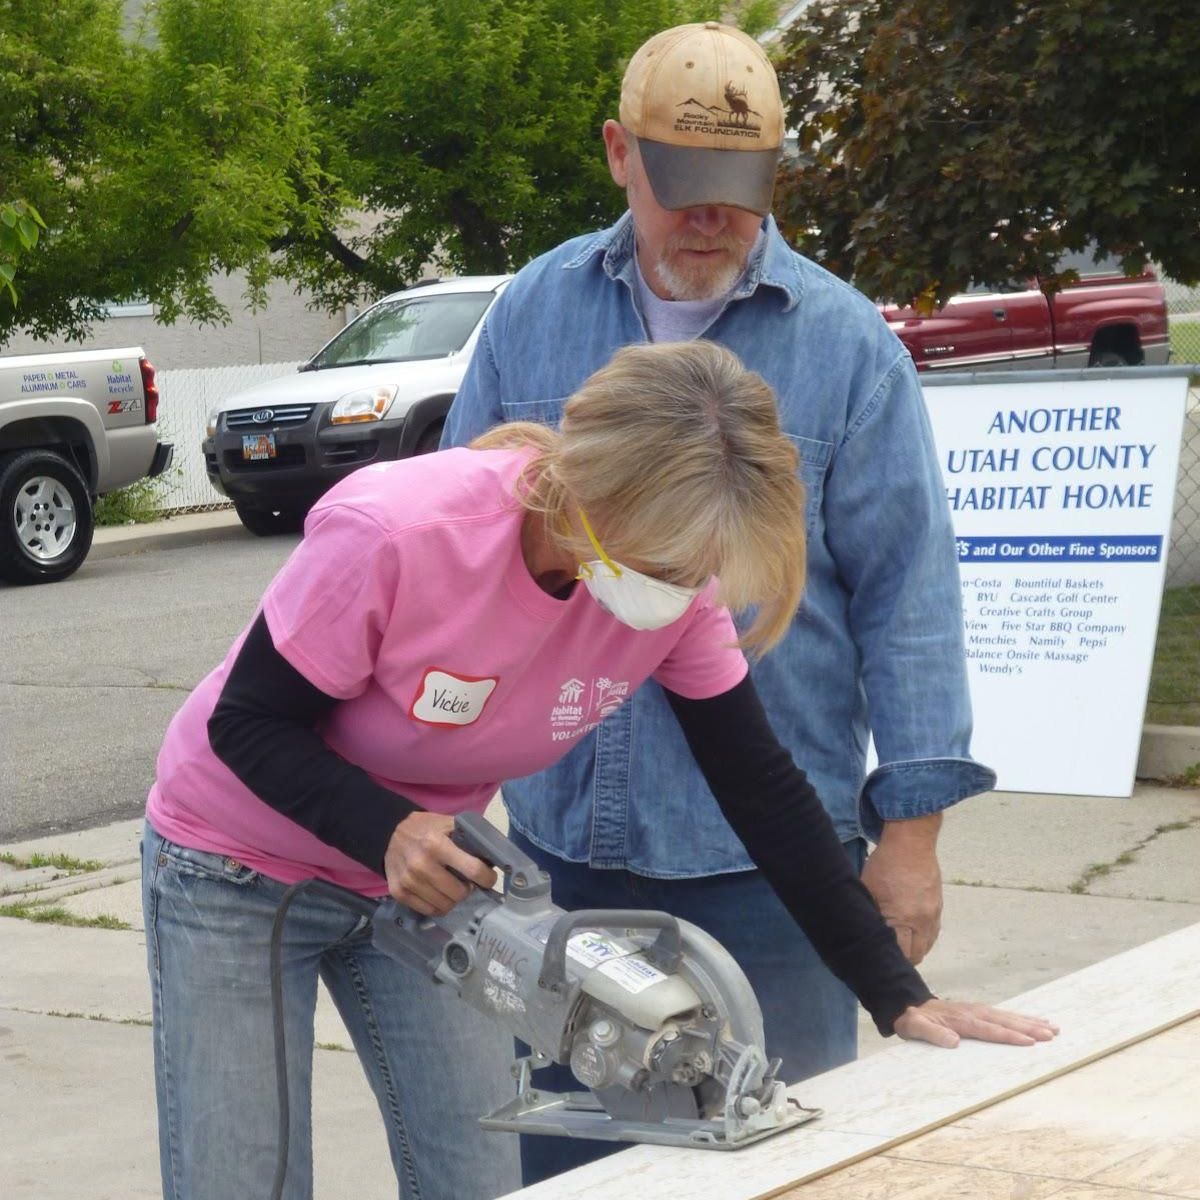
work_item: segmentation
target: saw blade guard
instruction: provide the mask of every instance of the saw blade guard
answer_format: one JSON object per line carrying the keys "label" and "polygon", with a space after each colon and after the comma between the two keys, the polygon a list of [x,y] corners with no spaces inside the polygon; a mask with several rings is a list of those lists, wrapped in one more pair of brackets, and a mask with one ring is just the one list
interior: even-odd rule
{"label": "saw blade guard", "polygon": [[679,973],[710,1004],[714,1006],[728,1027],[728,1037],[745,1045],[754,1045],[765,1055],[765,1039],[761,1009],[747,977],[734,959],[717,940],[699,927],[684,920],[678,920],[682,945]]}
{"label": "saw blade guard", "polygon": [[[615,1120],[641,1122],[690,1121],[719,1123],[723,1140],[737,1140],[753,1129],[776,1125],[785,1114],[779,1109],[783,1088],[774,1080],[774,1066],[766,1057],[761,1010],[747,978],[730,954],[712,936],[693,924],[678,920],[679,948],[670,977],[637,995],[614,993],[613,981],[596,971],[583,980],[582,991],[605,1010],[589,1025],[583,1012],[571,1053],[571,1070]],[[612,1053],[602,1048],[605,1037],[624,1050],[624,1068],[619,1077],[596,1070],[597,1061]],[[673,987],[676,1006],[668,1012],[651,1008],[655,993]],[[636,1055],[641,1070],[630,1069]]]}

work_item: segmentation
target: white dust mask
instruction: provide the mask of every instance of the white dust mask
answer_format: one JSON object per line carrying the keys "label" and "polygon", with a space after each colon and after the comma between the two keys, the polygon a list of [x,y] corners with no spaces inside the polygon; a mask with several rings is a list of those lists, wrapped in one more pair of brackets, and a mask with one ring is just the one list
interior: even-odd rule
{"label": "white dust mask", "polygon": [[658,580],[615,562],[604,552],[582,511],[580,516],[585,531],[598,555],[598,559],[581,564],[577,578],[581,580],[597,603],[617,620],[632,628],[643,631],[660,629],[682,617],[700,589],[683,587]]}

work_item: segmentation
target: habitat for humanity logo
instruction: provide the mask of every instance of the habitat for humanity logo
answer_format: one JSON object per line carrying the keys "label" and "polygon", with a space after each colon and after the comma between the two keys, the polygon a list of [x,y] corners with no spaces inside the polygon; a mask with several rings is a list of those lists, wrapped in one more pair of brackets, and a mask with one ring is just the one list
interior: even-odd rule
{"label": "habitat for humanity logo", "polygon": [[553,740],[558,741],[573,739],[595,728],[603,718],[618,708],[629,695],[630,687],[628,681],[615,681],[605,677],[597,677],[591,683],[572,677],[560,685],[558,701],[551,709],[550,720]]}
{"label": "habitat for humanity logo", "polygon": [[724,95],[725,104],[705,105],[692,96],[678,104],[675,108],[683,110],[676,115],[674,129],[679,132],[713,134],[735,137],[761,138],[761,120],[756,121],[752,118],[761,118],[761,113],[749,107],[746,88],[738,89],[732,81],[725,84]]}

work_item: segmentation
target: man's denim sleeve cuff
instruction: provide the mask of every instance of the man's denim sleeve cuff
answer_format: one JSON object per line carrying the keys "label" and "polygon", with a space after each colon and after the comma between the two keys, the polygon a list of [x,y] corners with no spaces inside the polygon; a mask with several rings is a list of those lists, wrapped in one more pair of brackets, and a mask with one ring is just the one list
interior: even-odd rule
{"label": "man's denim sleeve cuff", "polygon": [[914,818],[937,813],[970,796],[990,790],[996,786],[996,773],[971,759],[955,758],[935,758],[891,763],[879,766],[866,778],[860,801],[860,820],[866,836],[874,843],[880,840],[884,822]]}

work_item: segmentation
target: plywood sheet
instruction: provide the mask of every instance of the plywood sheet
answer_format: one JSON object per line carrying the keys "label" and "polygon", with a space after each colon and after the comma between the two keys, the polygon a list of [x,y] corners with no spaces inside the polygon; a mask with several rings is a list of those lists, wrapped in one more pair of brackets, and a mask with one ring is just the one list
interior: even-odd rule
{"label": "plywood sheet", "polygon": [[[755,1200],[797,1190],[797,1185],[907,1141],[1200,1015],[1200,925],[1194,925],[1014,998],[1006,1007],[1054,1019],[1063,1031],[1053,1042],[1022,1049],[965,1041],[954,1052],[908,1042],[798,1085],[790,1091],[803,1103],[825,1109],[820,1120],[741,1151],[725,1153],[638,1146],[512,1195],[513,1200],[606,1200],[635,1193],[640,1200]],[[1106,1187],[1130,1187],[1120,1175],[1121,1161],[1096,1164]],[[1148,1161],[1142,1167],[1144,1177],[1176,1169]],[[964,1164],[963,1170],[997,1170],[995,1166]],[[1159,1053],[1150,1047],[1143,1056],[1154,1060]]]}
{"label": "plywood sheet", "polygon": [[1019,1173],[953,1166],[932,1169],[926,1164],[877,1156],[836,1171],[782,1195],[798,1200],[967,1200],[1043,1200],[1051,1197],[1058,1200],[1063,1184],[1061,1180],[1030,1178]]}
{"label": "plywood sheet", "polygon": [[963,1195],[974,1198],[987,1180],[1012,1180],[1012,1197],[1040,1196],[1052,1185],[1055,1200],[1071,1196],[1200,1198],[1200,1018],[1193,1021],[1063,1075],[860,1163],[780,1193],[779,1200],[838,1200],[852,1195],[854,1182],[862,1180],[864,1200],[876,1194],[891,1200],[959,1200]]}

